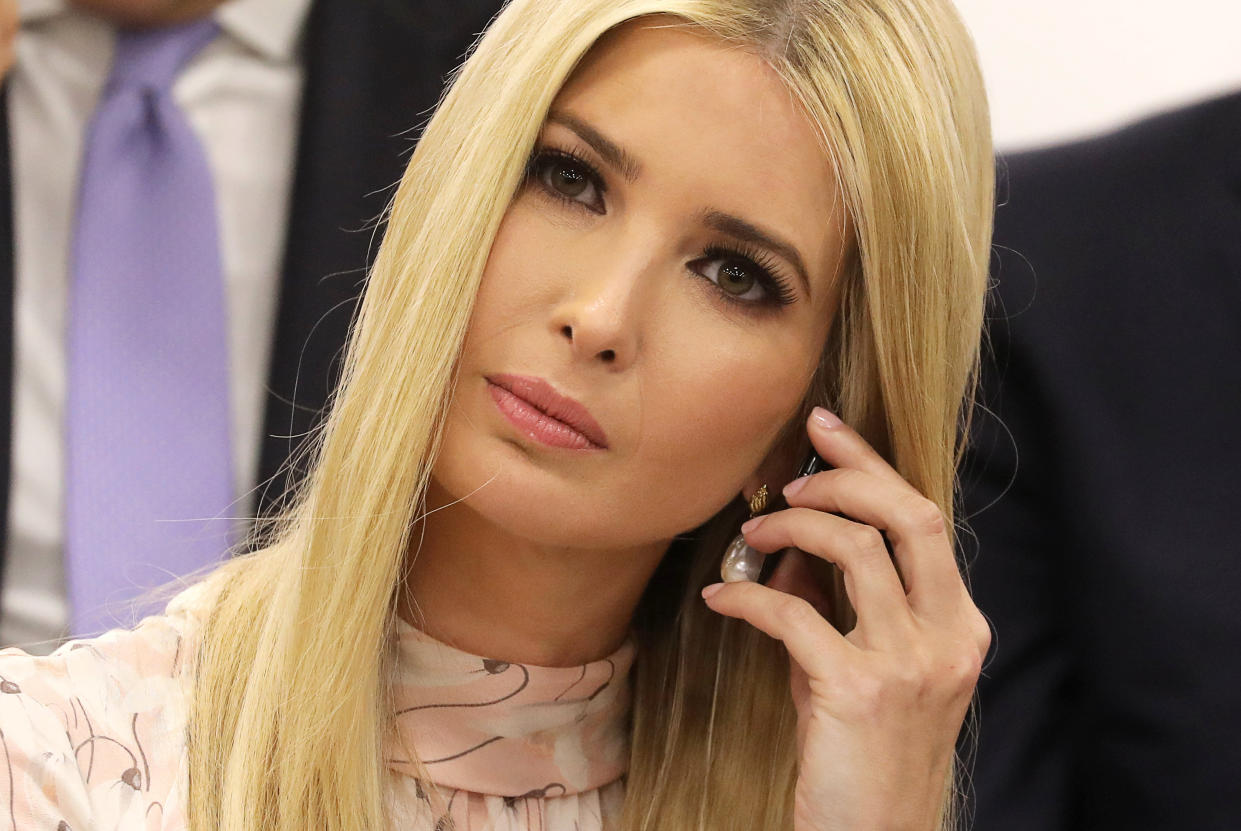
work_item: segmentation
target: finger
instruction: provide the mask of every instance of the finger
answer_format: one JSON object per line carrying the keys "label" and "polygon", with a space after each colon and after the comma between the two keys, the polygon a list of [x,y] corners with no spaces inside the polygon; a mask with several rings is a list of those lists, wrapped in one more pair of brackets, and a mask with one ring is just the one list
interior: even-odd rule
{"label": "finger", "polygon": [[818,576],[810,567],[811,557],[798,549],[790,548],[783,552],[779,563],[766,583],[768,587],[801,597],[827,619],[832,620],[833,604],[831,595]]}
{"label": "finger", "polygon": [[936,505],[903,482],[896,484],[887,479],[860,470],[840,468],[791,482],[784,490],[784,496],[791,506],[838,513],[886,532],[912,607],[918,612],[936,613],[960,602],[965,586],[957,567],[945,519]]}
{"label": "finger", "polygon": [[910,609],[905,593],[882,538],[875,528],[842,517],[803,507],[779,511],[747,522],[742,529],[748,543],[757,550],[765,553],[791,546],[836,564],[844,574],[846,590],[861,623],[889,630],[910,619]]}
{"label": "finger", "polygon": [[810,677],[818,679],[829,678],[833,668],[839,668],[856,649],[804,599],[752,582],[714,584],[705,588],[702,594],[709,607],[720,614],[744,620],[770,636],[783,642],[792,657]]}
{"label": "finger", "polygon": [[853,429],[839,419],[836,415],[821,407],[815,407],[807,421],[807,432],[813,446],[822,459],[834,468],[853,468],[909,486],[896,470]]}

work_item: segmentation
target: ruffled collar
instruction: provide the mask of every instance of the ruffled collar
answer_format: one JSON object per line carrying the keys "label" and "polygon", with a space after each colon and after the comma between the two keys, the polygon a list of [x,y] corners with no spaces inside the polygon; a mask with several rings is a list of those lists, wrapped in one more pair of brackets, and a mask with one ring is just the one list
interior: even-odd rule
{"label": "ruffled collar", "polygon": [[398,618],[396,675],[393,686],[396,729],[386,748],[390,768],[406,776],[418,776],[404,748],[414,748],[436,785],[483,794],[512,797],[557,796],[597,789],[624,775],[628,761],[628,726],[631,697],[629,674],[637,650],[632,634],[611,656],[576,667],[558,668],[501,662],[473,655],[434,639]]}

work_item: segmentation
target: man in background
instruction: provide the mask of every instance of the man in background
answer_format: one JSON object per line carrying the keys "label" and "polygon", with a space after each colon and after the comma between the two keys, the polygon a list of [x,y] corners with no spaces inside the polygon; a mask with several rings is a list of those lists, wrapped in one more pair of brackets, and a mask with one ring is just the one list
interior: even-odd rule
{"label": "man in background", "polygon": [[963,544],[976,601],[995,624],[993,653],[980,678],[980,738],[973,782],[979,831],[1219,831],[1241,828],[1241,793],[1234,782],[1241,767],[1241,265],[1241,94],[1158,117],[1112,135],[1056,149],[1016,155],[1001,161],[989,354],[984,360],[982,403],[964,476],[964,516],[978,540]]}
{"label": "man in background", "polygon": [[217,561],[241,538],[245,516],[271,508],[297,473],[283,468],[322,410],[336,379],[336,363],[377,234],[373,227],[449,74],[501,4],[490,0],[22,0],[15,62],[5,82],[0,142],[0,383],[11,395],[0,396],[0,518],[3,525],[3,601],[0,607],[0,644],[53,646],[65,634],[88,634],[128,620],[110,612],[133,594]]}

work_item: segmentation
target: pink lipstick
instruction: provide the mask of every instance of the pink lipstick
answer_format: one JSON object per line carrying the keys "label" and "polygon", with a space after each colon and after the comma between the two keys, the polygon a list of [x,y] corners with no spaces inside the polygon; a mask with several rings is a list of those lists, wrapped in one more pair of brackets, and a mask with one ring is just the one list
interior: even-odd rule
{"label": "pink lipstick", "polygon": [[550,384],[540,378],[507,374],[487,375],[488,390],[500,411],[527,436],[548,446],[583,450],[608,448],[606,434],[582,404],[557,392]]}

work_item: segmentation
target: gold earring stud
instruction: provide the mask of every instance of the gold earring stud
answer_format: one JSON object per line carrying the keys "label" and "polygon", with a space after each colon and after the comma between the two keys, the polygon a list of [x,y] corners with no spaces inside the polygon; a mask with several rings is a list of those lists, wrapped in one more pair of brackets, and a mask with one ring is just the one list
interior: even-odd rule
{"label": "gold earring stud", "polygon": [[749,503],[749,507],[751,518],[761,513],[766,508],[768,497],[768,489],[765,483],[750,497]]}
{"label": "gold earring stud", "polygon": [[[743,535],[738,534],[728,547],[721,562],[721,577],[724,582],[758,581],[765,556],[748,545]],[[768,487],[764,484],[749,498],[749,508],[751,519],[761,513],[766,507],[768,499]]]}

